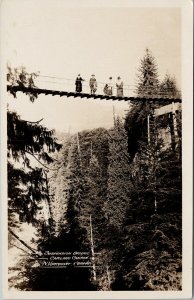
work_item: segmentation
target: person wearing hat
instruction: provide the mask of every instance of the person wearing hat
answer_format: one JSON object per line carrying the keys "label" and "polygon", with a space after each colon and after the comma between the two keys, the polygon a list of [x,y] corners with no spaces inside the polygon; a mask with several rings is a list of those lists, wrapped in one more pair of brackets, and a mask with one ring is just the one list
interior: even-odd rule
{"label": "person wearing hat", "polygon": [[97,90],[97,81],[94,74],[92,74],[89,82],[90,90],[91,90],[91,94],[95,94],[95,93]]}
{"label": "person wearing hat", "polygon": [[81,78],[80,74],[78,74],[78,75],[75,82],[76,88],[76,92],[81,93],[82,91],[82,81],[83,81],[85,80]]}
{"label": "person wearing hat", "polygon": [[121,76],[118,76],[116,84],[117,92],[117,97],[123,97],[123,82],[120,77]]}
{"label": "person wearing hat", "polygon": [[113,94],[113,88],[112,77],[109,77],[109,82],[105,85],[104,89],[104,93],[109,96],[112,96]]}

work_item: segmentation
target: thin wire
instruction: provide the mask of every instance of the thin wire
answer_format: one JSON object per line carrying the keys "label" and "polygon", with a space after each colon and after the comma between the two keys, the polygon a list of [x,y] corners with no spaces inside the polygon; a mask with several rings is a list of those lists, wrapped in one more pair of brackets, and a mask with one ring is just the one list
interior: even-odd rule
{"label": "thin wire", "polygon": [[[171,92],[170,90],[174,88],[168,88],[167,87],[166,92],[161,92],[163,91],[159,92],[159,91],[155,93],[158,95],[162,95],[168,97],[169,97],[169,95],[167,91]],[[137,92],[137,89],[131,88],[125,88],[125,86],[130,86],[128,85],[124,85],[123,91],[128,91]],[[148,91],[153,92],[153,89],[149,87],[145,87],[142,89],[142,93],[148,92],[150,92]],[[59,85],[63,84],[62,82],[60,83],[61,82],[51,81],[38,81],[41,82],[48,83],[59,84]],[[66,83],[64,82],[65,85],[72,86],[72,84],[68,83]],[[89,87],[89,85],[83,84],[81,85],[84,87]],[[112,88],[113,90],[117,90],[117,88],[113,86]],[[85,82],[87,82],[86,80]],[[89,84],[89,81],[88,82]]]}
{"label": "thin wire", "polygon": [[[62,77],[58,77],[46,75],[40,75],[36,78],[38,79],[38,77],[43,77],[57,79],[63,80],[62,79],[66,81],[66,80],[69,81],[75,81],[75,79]],[[124,84],[124,86],[132,86],[137,87],[137,85],[131,84]],[[105,83],[106,82],[97,81],[98,84],[107,84],[107,82]],[[175,88],[172,88],[168,87],[167,90],[173,89],[172,90]],[[85,80],[83,81],[89,83],[89,80]],[[149,88],[151,90],[153,89],[149,86],[146,88]],[[147,87],[145,86],[144,86],[143,89]]]}
{"label": "thin wire", "polygon": [[[38,76],[34,79],[36,80],[40,77],[50,78],[52,79],[56,79],[68,81],[75,81],[75,79],[70,78],[60,77],[48,75],[42,75],[38,74]],[[135,90],[134,89],[134,88],[132,89],[124,89],[127,90],[133,90],[136,91],[137,91],[138,87],[137,83],[136,85],[128,84],[124,84],[124,86],[133,86],[135,87]],[[149,87],[151,86],[145,87],[144,85],[143,90],[144,92],[145,90],[145,88],[150,89],[151,92],[152,90],[153,89]],[[98,84],[102,84],[104,85],[108,83],[98,81]],[[175,88],[170,88],[168,87],[167,89],[168,91],[172,89],[172,90]],[[83,80],[88,83],[90,82],[87,80]],[[113,86],[113,89],[115,89],[117,88]],[[163,96],[164,95],[163,91],[161,94],[162,94]],[[32,75],[30,74],[26,73],[29,75]],[[160,93],[161,92],[157,93],[158,94],[160,94]],[[56,82],[55,82],[55,83],[59,84]],[[51,82],[53,83],[52,80]],[[167,96],[169,96],[168,94]]]}
{"label": "thin wire", "polygon": [[[145,86],[140,89],[137,85],[124,84],[123,87],[123,92],[125,93],[125,97],[127,94],[129,97],[130,93],[131,93],[136,95],[137,97],[142,95],[143,93],[143,96],[158,97],[156,96],[168,97],[166,98],[172,97],[172,98],[176,96],[176,93],[168,94],[174,89],[169,87],[165,88],[165,91],[153,91],[153,88],[149,86]],[[39,76],[34,79],[35,83],[37,81],[43,83],[47,83],[61,85],[65,85],[64,89],[65,87],[66,89],[68,85],[68,89],[70,92],[70,86],[73,86],[72,81],[75,82],[75,79],[69,78],[52,76],[48,75],[37,75]],[[104,90],[101,89],[108,83],[102,82],[97,82],[98,85],[98,95],[105,95]],[[83,85],[82,83],[83,88],[89,88],[89,81],[85,79]],[[59,81],[60,79],[60,82],[55,81],[51,80],[39,80],[40,77],[47,78],[55,79]],[[112,90],[114,94],[115,92],[116,90],[117,92],[117,87],[114,85],[112,85]],[[146,95],[145,93],[152,93]],[[100,89],[101,93],[99,93]],[[133,87],[133,88],[130,87],[134,86]],[[138,92],[139,89],[139,94]]]}

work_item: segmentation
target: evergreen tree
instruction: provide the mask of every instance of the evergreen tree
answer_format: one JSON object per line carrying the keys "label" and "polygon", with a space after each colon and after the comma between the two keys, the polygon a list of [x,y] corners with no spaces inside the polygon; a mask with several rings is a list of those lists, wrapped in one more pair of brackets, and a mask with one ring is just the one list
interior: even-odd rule
{"label": "evergreen tree", "polygon": [[58,236],[62,231],[66,229],[68,225],[66,216],[69,198],[70,180],[71,171],[70,168],[70,162],[72,153],[73,145],[73,140],[70,136],[66,136],[61,144],[63,145],[61,151],[58,153],[56,153],[55,160],[53,166],[56,170],[49,170],[49,191],[51,199],[51,208],[52,214],[54,235]]}
{"label": "evergreen tree", "polygon": [[[155,125],[149,144],[141,143],[141,146],[130,166],[131,171],[130,186],[130,200],[122,227],[121,238],[121,242],[115,254],[121,263],[116,273],[116,277],[112,287],[115,290],[174,290],[181,289],[181,175],[180,171],[181,167],[180,163],[170,149],[163,148],[163,142],[158,133],[160,124],[155,121]],[[165,272],[163,267],[165,263],[166,267]]]}
{"label": "evergreen tree", "polygon": [[[86,180],[85,184],[84,199],[81,203],[79,221],[80,219],[80,226],[86,229],[87,233],[87,237],[90,244],[88,246],[92,248],[93,246],[94,254],[94,263],[93,267],[96,266],[96,279],[95,283],[97,284],[99,290],[110,290],[110,280],[112,280],[112,272],[111,261],[117,239],[116,238],[117,234],[115,229],[109,223],[106,217],[107,216],[105,206],[107,194],[108,166],[108,156],[109,152],[108,145],[108,141],[110,138],[107,131],[100,128],[95,130],[80,133],[80,145],[82,152],[82,161],[85,179]],[[91,229],[93,238],[91,239]],[[94,274],[90,274],[92,279]]]}
{"label": "evergreen tree", "polygon": [[121,229],[121,225],[125,216],[126,204],[130,202],[129,192],[130,188],[130,174],[129,159],[127,149],[127,136],[123,124],[118,117],[115,121],[114,129],[110,132],[109,148],[110,154],[109,158],[108,175],[108,196],[106,205],[105,209],[107,217],[110,223],[119,229]]}
{"label": "evergreen tree", "polygon": [[[7,113],[7,145],[8,167],[8,186],[9,208],[9,225],[15,226],[13,221],[12,223],[11,210],[19,214],[21,220],[34,223],[36,220],[37,213],[41,208],[41,201],[49,201],[48,197],[47,184],[44,169],[48,169],[47,165],[53,162],[52,156],[50,154],[60,150],[61,146],[53,136],[54,132],[53,130],[49,130],[39,123],[43,120],[32,122],[22,120],[16,112],[12,112],[8,110]],[[17,81],[17,84],[33,84],[33,75],[29,76],[26,80],[27,73],[23,68],[20,74],[16,69],[14,75],[10,69],[8,69],[8,81],[13,80],[13,86]],[[33,96],[33,98],[29,95],[31,101],[35,101],[36,95]]]}
{"label": "evergreen tree", "polygon": [[69,229],[68,231],[74,241],[75,251],[81,247],[88,244],[88,241],[86,231],[81,225],[79,219],[81,210],[81,206],[84,201],[85,197],[85,178],[83,170],[79,141],[75,137],[74,139],[73,148],[71,154],[69,162],[69,167],[70,171],[69,178],[69,193],[68,197],[67,218]]}
{"label": "evergreen tree", "polygon": [[[64,147],[60,156],[61,161],[55,161],[55,166],[59,166],[58,172],[50,172],[53,176],[52,181],[52,185],[55,181],[55,187],[51,189],[57,196],[53,198],[52,205],[52,209],[56,223],[54,234],[49,236],[45,239],[41,239],[39,243],[39,250],[44,253],[45,251],[56,252],[90,252],[90,247],[86,229],[82,227],[80,218],[81,204],[84,200],[85,194],[85,180],[82,168],[82,162],[80,158],[79,148],[77,142],[76,136],[73,136],[68,142],[63,144],[68,148]],[[77,291],[88,290],[96,290],[96,286],[92,284],[90,268],[79,268],[71,264],[66,268],[47,269],[41,268],[31,268],[30,263],[22,273],[29,280],[20,284],[20,288],[25,289],[46,291],[71,290]],[[73,259],[67,262],[74,263]]]}
{"label": "evergreen tree", "polygon": [[156,97],[158,94],[159,83],[157,65],[155,59],[149,49],[146,49],[146,53],[141,61],[139,69],[138,68],[137,83],[136,92],[137,96],[142,97],[148,97],[146,98]]}
{"label": "evergreen tree", "polygon": [[181,98],[181,94],[180,90],[178,90],[176,81],[175,77],[173,77],[168,74],[166,74],[163,80],[160,85],[160,93],[161,97],[166,98]]}
{"label": "evergreen tree", "polygon": [[[26,71],[25,67],[15,68],[13,69],[9,66],[7,66],[7,79],[10,88],[9,91],[16,99],[16,93],[13,87],[16,86],[24,87],[33,88],[31,89],[36,88],[35,81],[35,80],[39,75],[39,73],[30,73],[30,74]],[[34,102],[36,98],[37,100],[38,95],[36,91],[27,91],[26,94],[29,98],[31,102]]]}
{"label": "evergreen tree", "polygon": [[[160,104],[155,104],[150,101],[139,101],[138,103],[134,103],[130,109],[126,117],[125,122],[125,129],[127,130],[128,140],[128,149],[131,160],[134,158],[135,154],[139,149],[141,142],[145,142],[147,138],[148,134],[148,115],[152,114],[154,108],[160,106]],[[161,97],[160,92],[160,85],[158,75],[158,68],[154,57],[149,49],[146,49],[146,52],[143,58],[140,62],[140,66],[138,70],[137,78],[136,91],[136,96],[143,98],[152,98]]]}
{"label": "evergreen tree", "polygon": [[[8,128],[7,131],[8,137],[7,141],[8,161],[8,189],[9,205],[10,209],[14,208],[23,220],[29,222],[34,222],[36,219],[36,213],[39,208],[39,204],[43,199],[47,200],[46,179],[44,175],[43,169],[48,167],[46,165],[53,162],[52,157],[48,154],[60,149],[61,145],[57,143],[55,139],[52,137],[53,132],[40,125],[38,121],[34,123],[22,120],[17,113],[8,111],[7,116],[7,124]],[[41,167],[32,166],[32,159],[40,163]],[[15,168],[16,163],[20,166]]]}
{"label": "evergreen tree", "polygon": [[129,158],[130,156],[130,161],[132,161],[140,147],[141,142],[145,142],[148,138],[148,116],[151,112],[151,108],[150,105],[144,102],[140,102],[137,104],[133,104],[126,116],[124,126],[127,133],[128,148]]}

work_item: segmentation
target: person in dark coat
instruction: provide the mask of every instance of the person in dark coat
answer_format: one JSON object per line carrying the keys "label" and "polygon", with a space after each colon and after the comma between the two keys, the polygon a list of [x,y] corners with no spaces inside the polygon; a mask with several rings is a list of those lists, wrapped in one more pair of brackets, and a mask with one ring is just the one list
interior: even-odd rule
{"label": "person in dark coat", "polygon": [[82,93],[82,81],[83,81],[85,80],[81,78],[80,74],[78,74],[78,75],[75,82],[76,88],[76,92],[80,93],[81,91]]}

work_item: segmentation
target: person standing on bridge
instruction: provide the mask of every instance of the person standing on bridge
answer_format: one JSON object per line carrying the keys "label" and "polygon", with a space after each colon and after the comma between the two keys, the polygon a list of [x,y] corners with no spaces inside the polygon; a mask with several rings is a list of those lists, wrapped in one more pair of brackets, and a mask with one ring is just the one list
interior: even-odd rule
{"label": "person standing on bridge", "polygon": [[109,82],[105,85],[104,89],[104,93],[109,96],[112,96],[113,94],[113,88],[112,77],[109,77]]}
{"label": "person standing on bridge", "polygon": [[97,90],[97,81],[94,74],[92,74],[89,82],[90,90],[91,90],[91,94],[95,94],[95,93]]}
{"label": "person standing on bridge", "polygon": [[120,77],[121,76],[118,76],[116,84],[117,92],[117,97],[123,97],[123,82]]}
{"label": "person standing on bridge", "polygon": [[76,92],[81,93],[82,91],[82,81],[83,81],[85,80],[81,78],[80,74],[78,74],[78,75],[75,82],[76,88]]}

